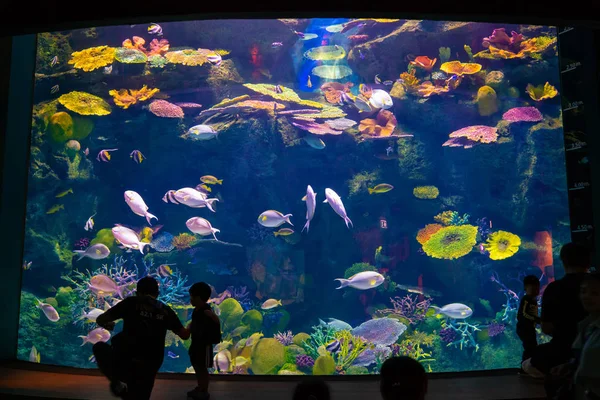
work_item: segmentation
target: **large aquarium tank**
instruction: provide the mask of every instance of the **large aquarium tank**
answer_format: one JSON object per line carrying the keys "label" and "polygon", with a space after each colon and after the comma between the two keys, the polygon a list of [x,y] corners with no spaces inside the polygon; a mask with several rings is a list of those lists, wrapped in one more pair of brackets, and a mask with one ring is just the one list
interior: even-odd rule
{"label": "large aquarium tank", "polygon": [[[160,300],[172,307],[184,324],[192,317],[187,288],[195,282],[206,281],[213,289],[210,302],[221,321],[223,342],[215,346],[215,374],[283,375],[343,375],[376,374],[385,359],[406,354],[422,362],[428,372],[487,370],[519,367],[522,348],[514,329],[523,276],[536,275],[544,288],[561,271],[558,250],[570,237],[560,93],[556,27],[546,26],[367,18],[359,19],[204,20],[101,27],[39,34],[33,106],[19,335],[18,359],[49,364],[96,369],[91,345],[115,335],[94,324],[97,316],[134,292],[136,280],[148,275],[160,281]],[[169,333],[165,342],[163,372],[192,372],[187,350],[190,344]]]}

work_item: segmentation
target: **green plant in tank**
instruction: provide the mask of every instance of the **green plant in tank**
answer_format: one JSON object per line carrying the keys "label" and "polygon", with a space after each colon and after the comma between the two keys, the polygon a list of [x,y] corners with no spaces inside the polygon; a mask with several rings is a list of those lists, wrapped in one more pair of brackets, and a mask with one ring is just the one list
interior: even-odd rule
{"label": "green plant in tank", "polygon": [[339,349],[335,354],[336,365],[338,369],[344,370],[350,366],[354,361],[368,346],[366,341],[360,337],[353,336],[349,330],[340,330],[334,333],[335,339],[340,343]]}
{"label": "green plant in tank", "polygon": [[377,271],[376,267],[373,266],[367,263],[355,263],[349,268],[345,270],[344,274],[344,278],[347,279],[358,273],[368,271]]}
{"label": "green plant in tank", "polygon": [[439,49],[439,53],[440,63],[444,63],[448,61],[449,61],[451,54],[451,49],[448,47],[440,47]]}
{"label": "green plant in tank", "polygon": [[325,346],[334,340],[335,340],[335,330],[332,329],[326,326],[313,326],[313,331],[310,336],[310,338],[302,342],[301,348],[302,346],[308,355],[315,359],[320,356],[319,349],[321,346]]}
{"label": "green plant in tank", "polygon": [[432,356],[431,350],[424,349],[433,347],[437,336],[433,334],[426,333],[418,330],[417,329],[403,338],[400,344],[400,349],[401,353],[419,361],[428,362],[434,361],[436,360],[431,358]]}
{"label": "green plant in tank", "polygon": [[378,179],[379,175],[378,171],[370,172],[364,171],[354,175],[351,180],[348,181],[349,193],[350,196],[356,195],[360,192],[366,191],[369,185],[371,185]]}

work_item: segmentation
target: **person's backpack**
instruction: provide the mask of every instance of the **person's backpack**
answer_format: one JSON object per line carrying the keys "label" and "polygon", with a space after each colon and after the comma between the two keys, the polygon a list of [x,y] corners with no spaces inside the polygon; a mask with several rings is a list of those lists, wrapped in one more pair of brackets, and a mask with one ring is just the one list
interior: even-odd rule
{"label": "person's backpack", "polygon": [[[202,331],[202,341],[211,344],[219,344],[222,340],[221,332],[221,328],[219,324],[215,323],[210,317],[206,317],[202,319],[204,319],[205,325],[201,327]],[[211,306],[207,306],[204,310],[212,310]]]}

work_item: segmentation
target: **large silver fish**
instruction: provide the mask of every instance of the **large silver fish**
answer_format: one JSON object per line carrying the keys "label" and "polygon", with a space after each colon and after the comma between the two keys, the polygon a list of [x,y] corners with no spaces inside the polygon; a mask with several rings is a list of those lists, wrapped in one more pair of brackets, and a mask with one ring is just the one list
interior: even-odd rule
{"label": "large silver fish", "polygon": [[316,205],[316,194],[309,184],[307,187],[306,195],[303,199],[306,203],[307,210],[306,217],[307,221],[302,231],[306,228],[308,234],[310,222],[313,218],[315,213]]}
{"label": "large silver fish", "polygon": [[345,222],[347,227],[349,228],[349,224],[353,226],[353,224],[349,217],[347,216],[345,208],[342,201],[340,197],[336,192],[329,188],[325,189],[326,200],[323,201],[323,203],[329,203],[332,208]]}
{"label": "large silver fish", "polygon": [[354,275],[347,279],[341,278],[334,279],[339,282],[340,286],[336,289],[340,289],[348,286],[357,289],[362,290],[366,290],[371,289],[377,287],[383,283],[385,279],[381,274],[375,271],[364,271]]}
{"label": "large silver fish", "polygon": [[454,319],[465,319],[471,316],[473,312],[471,308],[463,304],[459,303],[452,303],[444,306],[440,308],[435,306],[430,306],[435,310],[436,314],[441,314],[449,318]]}

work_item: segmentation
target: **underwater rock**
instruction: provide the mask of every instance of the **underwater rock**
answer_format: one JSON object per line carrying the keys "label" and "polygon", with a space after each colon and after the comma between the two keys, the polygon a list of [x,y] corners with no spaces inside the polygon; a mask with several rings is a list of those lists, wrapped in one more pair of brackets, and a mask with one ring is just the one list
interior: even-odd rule
{"label": "underwater rock", "polygon": [[373,319],[365,322],[352,330],[352,335],[362,337],[370,343],[378,345],[388,346],[396,342],[401,335],[406,331],[407,326],[396,320],[391,318],[380,318],[378,319]]}
{"label": "underwater rock", "polygon": [[495,91],[492,87],[488,86],[483,86],[478,89],[476,100],[478,107],[479,114],[482,116],[490,116],[498,111],[498,101],[497,96]]}
{"label": "underwater rock", "polygon": [[285,361],[285,352],[284,347],[280,342],[273,338],[264,338],[259,340],[257,344],[253,348],[251,357],[252,363],[251,368],[253,373],[257,375],[263,375],[274,374],[278,369],[284,365]]}
{"label": "underwater rock", "polygon": [[73,120],[69,114],[65,112],[58,112],[50,117],[48,125],[48,130],[50,134],[51,139],[56,142],[65,142],[73,138]]}
{"label": "underwater rock", "polygon": [[335,361],[331,355],[320,355],[315,361],[312,371],[313,375],[333,375],[336,370],[336,366]]}
{"label": "underwater rock", "polygon": [[497,90],[498,89],[503,85],[505,81],[505,77],[503,72],[501,71],[491,71],[486,75],[485,80],[485,84],[490,87]]}
{"label": "underwater rock", "polygon": [[[59,71],[64,71],[70,68],[67,62],[71,57],[72,49],[69,40],[71,35],[54,32],[45,32],[37,34],[36,68],[34,72],[44,74],[50,74]],[[55,56],[57,59],[57,64],[52,66],[52,61]]]}
{"label": "underwater rock", "polygon": [[422,181],[430,178],[433,171],[433,164],[430,160],[425,143],[415,138],[408,140],[398,140],[398,161],[399,173],[409,179]]}
{"label": "underwater rock", "polygon": [[214,95],[217,99],[221,99],[229,97],[233,95],[233,90],[239,86],[234,84],[244,83],[244,79],[240,75],[235,65],[233,60],[229,59],[224,61],[218,66],[213,66],[210,68],[206,82],[211,89]]}

